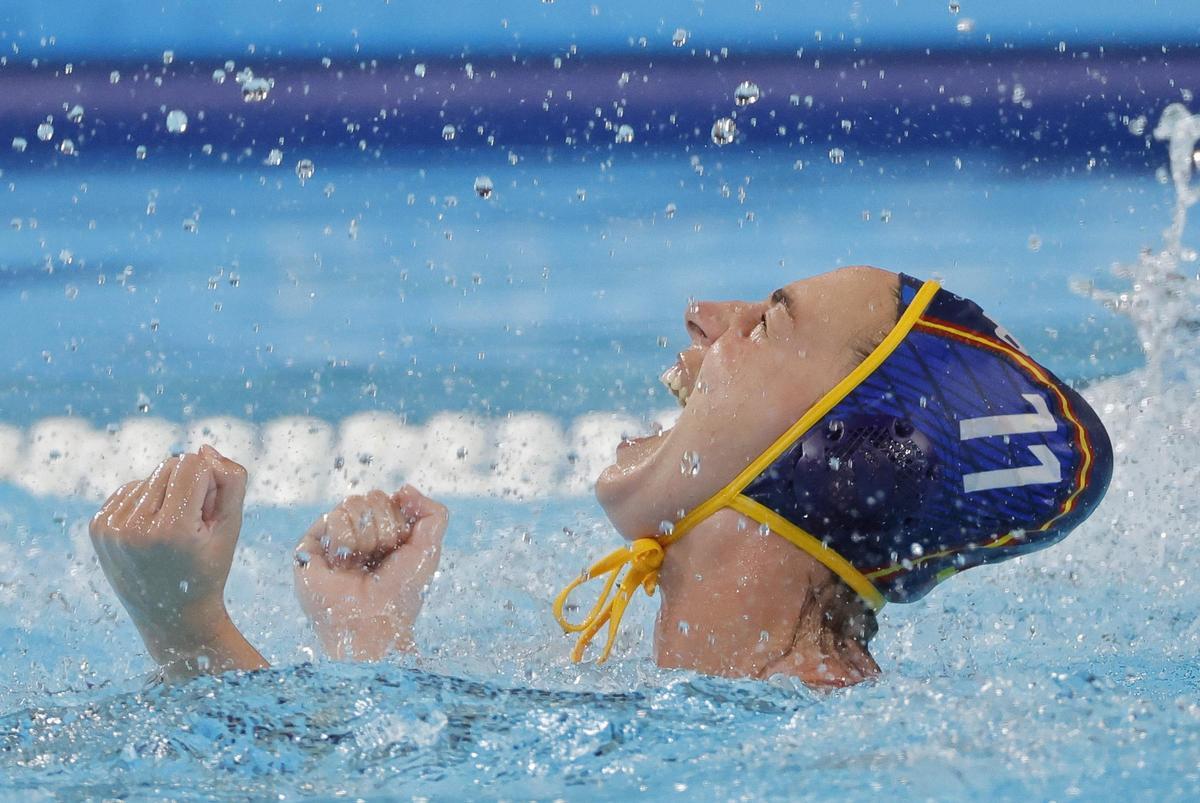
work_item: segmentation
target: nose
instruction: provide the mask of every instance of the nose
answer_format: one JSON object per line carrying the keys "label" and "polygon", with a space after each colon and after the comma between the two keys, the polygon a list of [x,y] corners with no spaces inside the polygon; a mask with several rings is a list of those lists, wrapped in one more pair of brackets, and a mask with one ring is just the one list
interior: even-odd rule
{"label": "nose", "polygon": [[709,346],[732,327],[739,326],[742,321],[752,310],[753,305],[737,301],[725,302],[690,302],[685,312],[685,325],[693,345],[702,346]]}

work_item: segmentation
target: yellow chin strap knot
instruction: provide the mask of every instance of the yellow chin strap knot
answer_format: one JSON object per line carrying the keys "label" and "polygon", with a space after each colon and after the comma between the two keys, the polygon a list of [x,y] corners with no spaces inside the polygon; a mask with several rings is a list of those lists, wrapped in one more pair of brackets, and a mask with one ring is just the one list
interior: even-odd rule
{"label": "yellow chin strap knot", "polygon": [[[597,664],[605,663],[612,649],[619,625],[629,601],[638,586],[642,586],[648,596],[653,596],[657,586],[658,572],[665,554],[663,546],[655,538],[641,538],[598,561],[583,574],[571,582],[556,598],[553,608],[555,617],[564,632],[581,634],[571,654],[572,661],[579,663],[586,648],[599,630],[608,622],[608,637]],[[577,625],[567,621],[563,614],[564,605],[571,592],[580,585],[604,574],[608,575],[603,590],[588,616]],[[628,563],[628,570],[613,597],[609,596],[622,570]]]}

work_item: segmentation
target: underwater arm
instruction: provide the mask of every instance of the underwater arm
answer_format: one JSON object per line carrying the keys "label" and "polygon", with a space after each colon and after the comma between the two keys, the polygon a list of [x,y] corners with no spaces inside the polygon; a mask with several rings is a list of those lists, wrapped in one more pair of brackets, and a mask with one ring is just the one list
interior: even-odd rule
{"label": "underwater arm", "polygon": [[89,532],[100,564],[112,588],[133,620],[151,657],[158,663],[164,677],[175,680],[227,671],[265,668],[268,664],[234,625],[224,605],[224,589],[240,532],[246,484],[246,470],[207,445],[198,452],[165,460],[146,480],[126,484],[111,495],[91,521]]}
{"label": "underwater arm", "polygon": [[349,496],[331,511],[321,516],[301,539],[295,551],[295,588],[302,607],[311,621],[326,653],[334,659],[379,660],[392,651],[414,652],[413,628],[424,601],[424,593],[437,567],[448,518],[447,508],[407,485],[391,495],[377,489],[364,496]]}

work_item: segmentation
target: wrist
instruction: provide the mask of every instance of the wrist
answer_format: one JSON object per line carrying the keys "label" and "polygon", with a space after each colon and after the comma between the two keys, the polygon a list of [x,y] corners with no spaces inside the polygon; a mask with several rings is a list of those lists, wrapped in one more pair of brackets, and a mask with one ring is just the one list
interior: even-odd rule
{"label": "wrist", "polygon": [[317,632],[326,654],[337,660],[359,660],[372,661],[381,659],[391,652],[416,653],[411,624],[405,617],[382,615],[349,615],[345,616],[330,616],[315,622]]}
{"label": "wrist", "polygon": [[152,627],[139,627],[144,642],[151,656],[161,668],[165,677],[172,679],[182,679],[204,674],[216,674],[232,670],[250,670],[264,668],[269,665],[244,637],[230,618],[222,602],[217,605],[197,606],[186,611],[174,621],[174,628]]}

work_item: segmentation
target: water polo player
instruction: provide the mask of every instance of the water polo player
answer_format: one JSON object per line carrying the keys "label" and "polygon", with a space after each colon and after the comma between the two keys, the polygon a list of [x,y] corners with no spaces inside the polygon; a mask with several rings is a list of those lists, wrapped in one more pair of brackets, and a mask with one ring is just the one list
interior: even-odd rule
{"label": "water polo player", "polygon": [[[619,531],[634,542],[592,567],[560,594],[554,609],[565,630],[582,631],[573,656],[578,660],[593,635],[608,630],[601,658],[608,656],[623,610],[638,587],[663,594],[655,634],[658,663],[733,676],[794,675],[813,685],[845,685],[878,672],[866,646],[875,629],[874,613],[888,601],[911,602],[954,573],[1049,546],[1086,518],[1102,497],[1111,475],[1111,448],[1102,424],[1083,399],[1030,357],[975,304],[927,282],[859,266],[792,283],[760,302],[698,303],[687,310],[686,323],[693,344],[663,378],[685,407],[671,431],[625,443],[597,482],[597,497]],[[561,613],[567,595],[585,580],[607,575],[604,593],[584,621],[572,625]]]}
{"label": "water polo player", "polygon": [[[624,442],[597,482],[597,497],[618,530],[631,541],[567,586],[553,605],[562,627],[580,634],[572,656],[579,661],[592,637],[605,632],[598,659],[607,659],[625,607],[638,589],[663,592],[654,639],[658,664],[732,676],[789,674],[813,685],[849,685],[879,672],[868,650],[877,611],[888,601],[911,602],[954,573],[1049,546],[1086,518],[1102,497],[1111,473],[1111,448],[1101,423],[1083,400],[1030,357],[974,304],[929,283],[871,268],[847,268],[788,285],[761,302],[699,303],[688,308],[685,322],[693,344],[662,379],[685,406],[672,430]],[[315,523],[297,548],[297,592],[329,653],[340,657],[377,658],[392,649],[406,649],[445,526],[445,509],[406,488],[395,497],[379,492],[346,500]],[[570,622],[564,612],[568,597],[583,581],[604,577],[604,590],[581,622]],[[127,534],[102,511],[93,527],[105,548],[137,549],[137,524]],[[124,602],[130,574],[108,573]],[[236,650],[205,666],[237,667]],[[139,611],[170,609],[141,602]]]}

